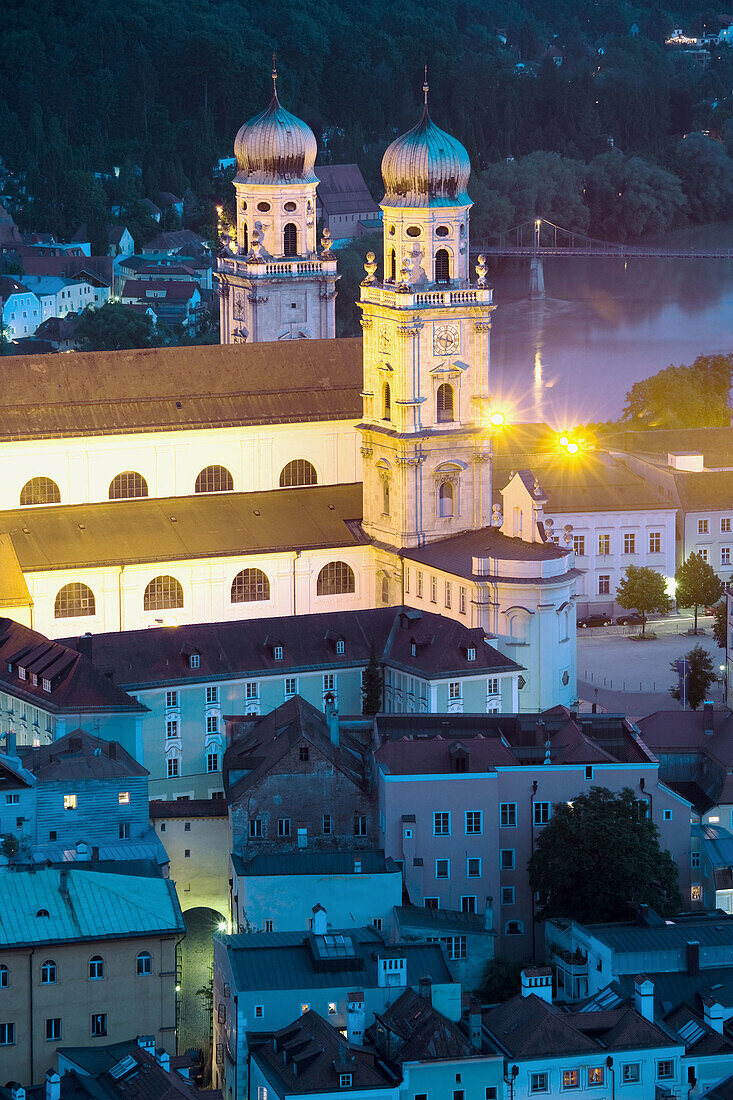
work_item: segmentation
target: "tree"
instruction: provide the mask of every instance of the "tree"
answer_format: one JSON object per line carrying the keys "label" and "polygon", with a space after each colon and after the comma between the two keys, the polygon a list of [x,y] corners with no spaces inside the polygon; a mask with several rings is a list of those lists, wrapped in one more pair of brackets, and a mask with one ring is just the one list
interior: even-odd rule
{"label": "tree", "polygon": [[727,644],[727,602],[724,598],[715,606],[715,615],[713,627],[713,632],[717,645],[721,648],[725,649]]}
{"label": "tree", "polygon": [[700,606],[706,607],[714,605],[721,597],[724,586],[712,567],[699,553],[691,553],[687,560],[680,565],[675,575],[677,602],[681,607],[694,607],[694,628],[693,633],[697,635],[698,611]]}
{"label": "tree", "polygon": [[645,637],[646,615],[654,612],[665,613],[671,608],[671,600],[666,589],[665,578],[650,567],[641,567],[630,565],[627,569],[617,589],[616,600],[622,608],[639,610],[642,617],[642,629],[641,636]]}
{"label": "tree", "polygon": [[733,372],[733,354],[697,357],[691,366],[671,366],[644,380],[634,384],[627,394],[622,419],[633,427],[651,427],[663,429],[714,426],[729,426],[731,419],[729,394]]}
{"label": "tree", "polygon": [[83,351],[102,350],[116,350],[138,348],[158,347],[166,342],[167,330],[165,326],[154,326],[150,317],[117,302],[109,302],[97,309],[87,308],[81,315],[75,330],[75,338],[79,349]]}
{"label": "tree", "polygon": [[0,844],[0,853],[11,862],[17,854],[20,846],[18,838],[12,834],[8,833],[3,835]]}
{"label": "tree", "polygon": [[[718,680],[711,656],[699,644],[685,655],[684,659],[688,665],[688,670],[686,674],[686,686],[683,700],[681,687],[679,683],[670,688],[670,693],[672,697],[696,710],[707,697],[710,686]],[[678,674],[677,662],[672,662],[670,668]]]}
{"label": "tree", "polygon": [[660,233],[670,228],[680,216],[685,204],[680,178],[638,157],[627,157],[615,148],[594,158],[587,170],[585,200],[590,210],[592,236],[622,240],[648,233]]}
{"label": "tree", "polygon": [[362,693],[363,697],[362,712],[366,715],[373,715],[379,712],[382,705],[383,683],[383,674],[378,659],[375,645],[373,640],[370,644],[369,661],[365,671]]}
{"label": "tree", "polygon": [[484,1003],[492,1004],[507,1000],[520,991],[521,971],[527,965],[527,961],[516,961],[501,956],[497,956],[487,961],[481,979],[481,983],[476,992]]}
{"label": "tree", "polygon": [[558,916],[583,922],[605,922],[628,918],[630,905],[648,904],[663,916],[671,916],[683,906],[677,883],[678,871],[672,856],[660,848],[657,827],[645,813],[646,806],[629,787],[617,793],[602,787],[594,787],[571,802],[562,802],[554,806],[551,820],[538,837],[534,853],[529,863],[530,887],[540,895],[539,916],[543,919]]}
{"label": "tree", "polygon": [[692,133],[680,141],[675,151],[675,169],[682,180],[688,201],[692,218],[700,223],[728,217],[733,204],[733,163],[723,144],[700,133]]}

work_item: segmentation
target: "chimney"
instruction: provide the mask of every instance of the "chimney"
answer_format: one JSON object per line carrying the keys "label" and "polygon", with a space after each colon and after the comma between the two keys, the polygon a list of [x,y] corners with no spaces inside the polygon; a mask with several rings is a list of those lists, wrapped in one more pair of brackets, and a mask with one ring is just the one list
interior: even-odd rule
{"label": "chimney", "polygon": [[137,1037],[137,1046],[153,1055],[155,1052],[155,1040],[153,1035],[142,1035]]}
{"label": "chimney", "polygon": [[58,1073],[52,1071],[48,1071],[45,1080],[45,1086],[46,1100],[60,1100],[60,1077]]}
{"label": "chimney", "polygon": [[362,1045],[365,1026],[365,1014],[364,995],[363,991],[348,992],[347,1001],[347,1041],[351,1044]]}
{"label": "chimney", "polygon": [[521,992],[523,998],[534,994],[548,1004],[552,1004],[552,969],[547,967],[524,968],[521,972]]}
{"label": "chimney", "polygon": [[315,935],[325,935],[327,931],[327,911],[319,902],[313,909],[312,930]]}
{"label": "chimney", "polygon": [[649,912],[649,906],[645,903],[640,903],[638,909],[638,923],[645,928],[649,926],[648,916]]}
{"label": "chimney", "polygon": [[431,991],[432,987],[432,978],[429,976],[423,976],[419,978],[418,989],[419,996],[431,1003],[432,1003]]}
{"label": "chimney", "polygon": [[480,1003],[477,999],[472,998],[469,1005],[468,1024],[469,1022],[469,1036],[471,1044],[476,1050],[481,1050],[482,1046],[482,1024],[481,1007]]}
{"label": "chimney", "polygon": [[704,1022],[717,1033],[722,1035],[724,1028],[724,1008],[713,996],[705,997],[703,1002],[704,1010]]}
{"label": "chimney", "polygon": [[155,1057],[157,1062],[161,1069],[168,1073],[170,1070],[170,1057],[169,1053],[163,1050],[157,1051],[156,1049]]}
{"label": "chimney", "polygon": [[634,979],[634,991],[635,1009],[644,1019],[650,1022],[654,1022],[654,984],[644,975],[637,975]]}
{"label": "chimney", "polygon": [[705,735],[710,736],[714,734],[713,702],[708,700],[704,702],[703,711],[703,730]]}
{"label": "chimney", "polygon": [[339,727],[339,716],[334,695],[329,692],[325,697],[325,715],[328,726],[331,743],[337,748],[340,742]]}
{"label": "chimney", "polygon": [[92,659],[93,647],[93,638],[91,633],[88,632],[78,638],[76,647],[78,652],[90,660]]}
{"label": "chimney", "polygon": [[16,1085],[11,1086],[11,1100],[26,1100],[26,1092],[25,1088],[18,1084],[14,1084]]}
{"label": "chimney", "polygon": [[484,923],[485,931],[490,933],[493,932],[494,920],[493,901],[493,897],[486,895],[486,901],[484,919]]}
{"label": "chimney", "polygon": [[688,941],[686,944],[686,963],[688,976],[693,977],[699,975],[699,961],[700,945],[699,941]]}

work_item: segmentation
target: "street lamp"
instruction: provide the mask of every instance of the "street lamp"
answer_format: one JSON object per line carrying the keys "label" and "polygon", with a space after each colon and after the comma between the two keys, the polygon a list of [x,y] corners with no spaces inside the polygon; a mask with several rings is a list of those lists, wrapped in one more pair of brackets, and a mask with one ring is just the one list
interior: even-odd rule
{"label": "street lamp", "polygon": [[513,1065],[508,1073],[505,1073],[503,1077],[504,1083],[509,1087],[509,1100],[514,1100],[514,1092],[515,1082],[519,1074],[519,1068],[517,1065]]}
{"label": "street lamp", "polygon": [[502,427],[506,421],[506,415],[498,410],[491,413],[489,417],[489,423],[496,428]]}

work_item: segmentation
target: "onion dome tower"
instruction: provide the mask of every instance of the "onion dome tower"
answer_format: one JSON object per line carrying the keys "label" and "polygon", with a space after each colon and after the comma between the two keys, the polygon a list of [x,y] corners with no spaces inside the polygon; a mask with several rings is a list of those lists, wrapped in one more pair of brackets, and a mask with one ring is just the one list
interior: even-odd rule
{"label": "onion dome tower", "polygon": [[336,261],[330,256],[331,240],[325,233],[319,256],[316,250],[316,189],[318,181],[314,168],[317,150],[316,138],[308,125],[281,106],[277,92],[277,70],[273,56],[273,94],[266,109],[242,125],[233,144],[238,169],[233,183],[236,195],[236,238],[219,256],[218,271],[221,295],[221,343],[254,342],[302,337],[332,338],[335,334]]}

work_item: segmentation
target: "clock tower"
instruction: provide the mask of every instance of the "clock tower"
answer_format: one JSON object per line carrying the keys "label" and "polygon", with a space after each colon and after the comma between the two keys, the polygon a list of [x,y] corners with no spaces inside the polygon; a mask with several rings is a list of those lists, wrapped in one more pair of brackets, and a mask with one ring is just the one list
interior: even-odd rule
{"label": "clock tower", "polygon": [[383,201],[384,270],[379,274],[373,253],[368,253],[359,301],[363,316],[364,375],[362,439],[365,532],[372,538],[402,549],[491,524],[491,474],[489,428],[489,344],[492,289],[486,285],[484,257],[479,258],[473,283],[469,276],[469,213],[472,204],[466,191],[470,170],[469,156],[460,142],[434,125],[428,111],[426,82],[424,111],[418,124],[388,147],[381,162],[385,193]]}

